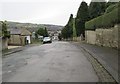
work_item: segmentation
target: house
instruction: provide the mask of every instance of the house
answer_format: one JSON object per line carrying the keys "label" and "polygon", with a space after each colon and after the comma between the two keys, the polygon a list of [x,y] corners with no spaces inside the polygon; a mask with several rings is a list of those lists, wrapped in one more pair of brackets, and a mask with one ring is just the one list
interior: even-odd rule
{"label": "house", "polygon": [[32,41],[31,42],[31,37],[32,33],[25,28],[16,28],[8,30],[10,31],[10,37],[8,43],[10,45],[12,45],[23,46],[31,43]]}
{"label": "house", "polygon": [[35,32],[40,28],[32,27],[27,27],[27,30],[31,32],[32,36],[31,35],[33,41],[35,38]]}

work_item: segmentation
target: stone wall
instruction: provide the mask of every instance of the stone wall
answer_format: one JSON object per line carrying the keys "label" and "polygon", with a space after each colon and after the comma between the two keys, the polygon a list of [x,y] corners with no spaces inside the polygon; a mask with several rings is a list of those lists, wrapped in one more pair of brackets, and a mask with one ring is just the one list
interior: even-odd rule
{"label": "stone wall", "polygon": [[[2,37],[0,37],[0,52],[2,51]],[[2,53],[0,53],[0,54],[1,54]]]}
{"label": "stone wall", "polygon": [[[9,39],[8,44],[11,45],[22,46],[26,45],[26,36],[16,35],[11,35]],[[32,39],[30,35],[30,40],[32,44]]]}
{"label": "stone wall", "polygon": [[118,29],[120,26],[120,25],[114,25],[116,26],[106,29],[104,29],[100,28],[102,29],[97,29],[94,31],[88,30],[85,32],[86,36],[86,38],[85,38],[87,43],[91,44],[95,44],[100,46],[113,47],[118,48],[118,31],[119,33]]}
{"label": "stone wall", "polygon": [[87,43],[94,44],[96,43],[96,32],[94,31],[85,31],[85,37],[86,35],[85,39]]}
{"label": "stone wall", "polygon": [[12,45],[21,45],[21,42],[20,35],[11,35],[9,41],[9,43],[7,44]]}
{"label": "stone wall", "polygon": [[25,36],[15,35],[11,35],[10,39],[9,40],[8,44],[11,45],[24,46],[25,44]]}
{"label": "stone wall", "polygon": [[4,38],[6,39],[2,39],[2,50],[8,49],[8,38]]}

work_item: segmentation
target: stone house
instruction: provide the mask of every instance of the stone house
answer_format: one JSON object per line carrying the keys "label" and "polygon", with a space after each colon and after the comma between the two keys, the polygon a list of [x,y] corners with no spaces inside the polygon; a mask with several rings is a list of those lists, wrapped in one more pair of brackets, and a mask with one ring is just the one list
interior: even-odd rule
{"label": "stone house", "polygon": [[31,43],[32,41],[31,42],[31,37],[32,33],[25,28],[14,28],[16,29],[12,29],[8,30],[10,31],[10,37],[8,43],[10,45],[12,45],[23,46]]}

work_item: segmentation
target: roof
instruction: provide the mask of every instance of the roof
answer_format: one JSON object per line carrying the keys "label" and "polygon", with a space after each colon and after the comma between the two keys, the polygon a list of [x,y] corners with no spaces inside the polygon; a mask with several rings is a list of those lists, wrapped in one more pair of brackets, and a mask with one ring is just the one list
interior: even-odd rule
{"label": "roof", "polygon": [[10,29],[9,32],[10,30],[10,34],[21,34],[21,29]]}
{"label": "roof", "polygon": [[15,29],[11,29],[9,30],[11,35],[31,35],[31,32],[29,31],[25,28],[13,28]]}

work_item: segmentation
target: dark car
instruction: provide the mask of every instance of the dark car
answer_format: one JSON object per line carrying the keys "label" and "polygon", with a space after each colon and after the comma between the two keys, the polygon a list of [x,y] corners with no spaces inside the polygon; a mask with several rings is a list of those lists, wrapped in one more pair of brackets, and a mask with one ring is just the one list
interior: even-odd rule
{"label": "dark car", "polygon": [[44,37],[43,40],[43,44],[46,43],[52,43],[52,39],[49,37]]}

